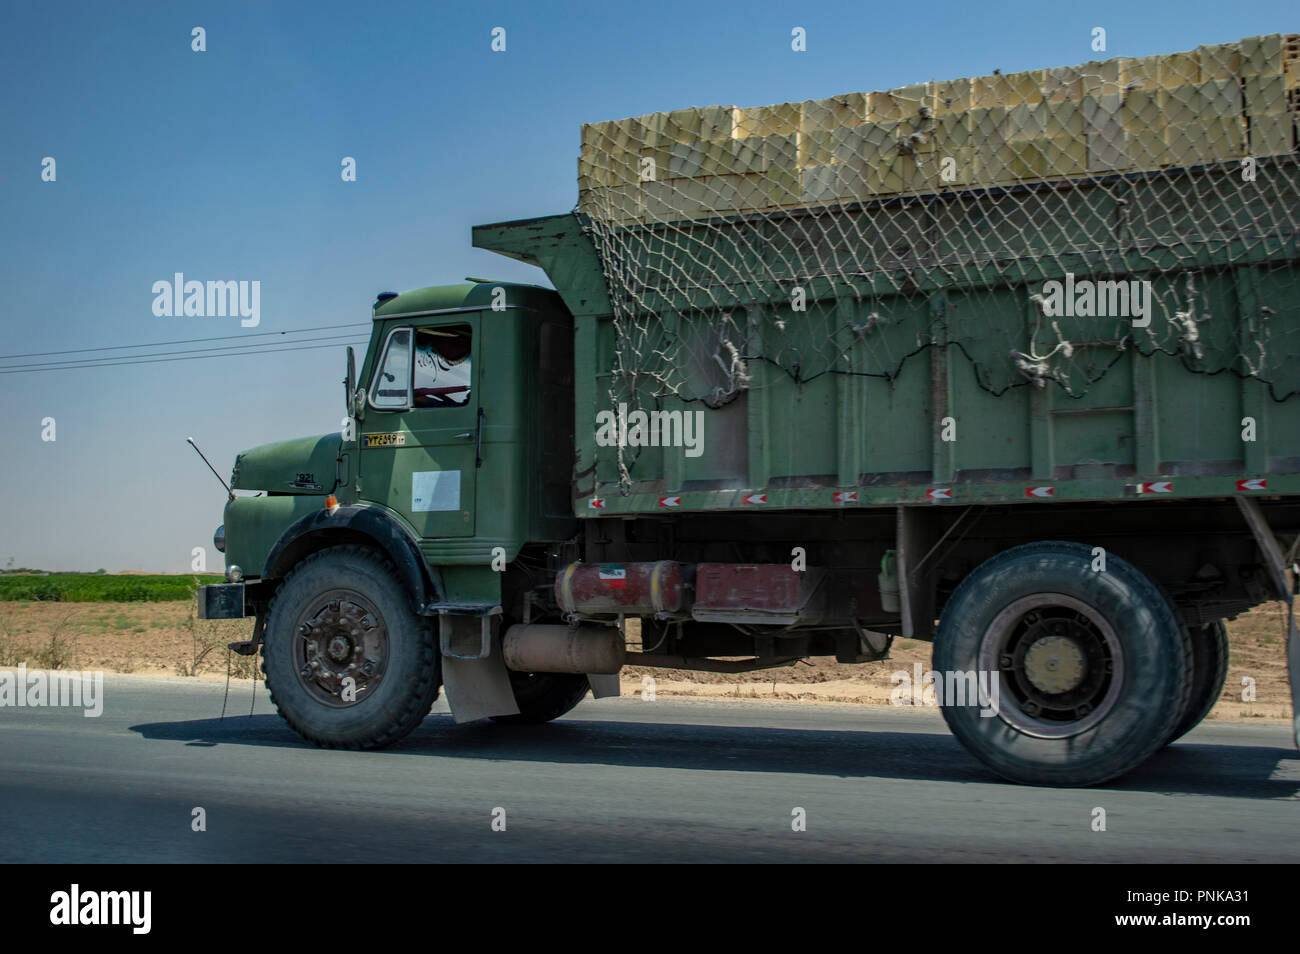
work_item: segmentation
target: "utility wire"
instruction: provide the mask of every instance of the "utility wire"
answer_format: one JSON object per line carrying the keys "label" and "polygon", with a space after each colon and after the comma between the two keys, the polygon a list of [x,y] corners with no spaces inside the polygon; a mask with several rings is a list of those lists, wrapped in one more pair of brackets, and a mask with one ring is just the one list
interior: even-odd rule
{"label": "utility wire", "polygon": [[[308,345],[293,347],[270,348],[263,350],[240,351],[222,354],[199,354],[157,358],[146,360],[115,360],[92,364],[0,369],[0,375],[23,373],[38,373],[44,371],[71,370],[82,370],[142,364],[162,363],[174,361],[200,360],[204,359],[273,353],[298,352],[323,348],[336,348],[342,346],[343,342],[337,343]],[[360,345],[367,343],[367,339],[359,339],[348,343]],[[123,356],[131,359],[137,356]]]}
{"label": "utility wire", "polygon": [[[352,323],[297,329],[290,329],[283,331],[240,334],[161,342],[79,349],[74,350],[6,355],[0,355],[0,361],[20,358],[84,353],[137,348],[159,347],[233,339],[305,333],[315,331],[366,327],[367,323]],[[120,357],[130,357],[128,354]]]}
{"label": "utility wire", "polygon": [[[295,348],[308,342],[301,339],[282,342],[267,343],[261,342],[250,345],[231,345],[185,351],[178,351],[136,354],[85,359],[73,359],[28,365],[25,369],[34,369],[59,366],[78,367],[94,367],[100,364],[110,365],[130,359],[178,356],[197,353],[226,351],[235,354],[243,352],[255,353],[249,349],[257,348],[286,346]],[[307,339],[312,342],[335,341],[356,338],[356,332],[338,335]],[[0,371],[11,370],[0,365]],[[23,366],[14,366],[14,370]]]}

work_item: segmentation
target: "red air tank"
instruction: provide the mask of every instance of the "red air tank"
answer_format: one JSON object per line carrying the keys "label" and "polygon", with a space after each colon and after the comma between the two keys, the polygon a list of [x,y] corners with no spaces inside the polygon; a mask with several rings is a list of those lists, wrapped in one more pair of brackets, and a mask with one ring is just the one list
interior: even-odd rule
{"label": "red air tank", "polygon": [[682,613],[689,604],[688,591],[694,566],[673,561],[594,564],[574,563],[567,566],[556,576],[555,591],[558,604],[565,613],[589,618],[596,617],[671,615]]}

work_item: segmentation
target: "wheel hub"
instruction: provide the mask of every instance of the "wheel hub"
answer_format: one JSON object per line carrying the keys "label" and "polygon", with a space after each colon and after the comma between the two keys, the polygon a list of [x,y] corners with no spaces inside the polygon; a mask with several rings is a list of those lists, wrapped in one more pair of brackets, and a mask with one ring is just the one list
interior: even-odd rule
{"label": "wheel hub", "polygon": [[385,674],[388,652],[387,634],[380,615],[361,596],[335,596],[324,597],[311,606],[303,616],[299,625],[296,658],[300,682],[319,700],[333,706],[354,705],[374,690]]}
{"label": "wheel hub", "polygon": [[1043,693],[1059,694],[1076,688],[1083,680],[1086,668],[1085,655],[1076,642],[1064,636],[1054,635],[1042,637],[1032,644],[1026,653],[1024,661],[1025,675],[1033,686]]}
{"label": "wheel hub", "polygon": [[1115,630],[1096,610],[1072,596],[1058,593],[1040,593],[1018,599],[1003,609],[991,623],[983,639],[980,653],[981,669],[997,671],[1002,693],[999,717],[1027,735],[1045,738],[1067,738],[1087,731],[1105,717],[1116,702],[1123,677],[1122,653]]}

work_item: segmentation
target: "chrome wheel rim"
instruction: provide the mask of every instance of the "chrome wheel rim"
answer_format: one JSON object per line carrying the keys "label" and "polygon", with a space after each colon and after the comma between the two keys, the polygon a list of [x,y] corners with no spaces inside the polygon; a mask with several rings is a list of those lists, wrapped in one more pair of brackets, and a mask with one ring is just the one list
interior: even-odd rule
{"label": "chrome wheel rim", "polygon": [[1071,596],[1057,593],[1042,593],[1020,598],[1003,609],[988,627],[980,644],[979,665],[981,672],[996,673],[999,681],[998,716],[1007,724],[1028,735],[1041,738],[1062,739],[1077,736],[1095,727],[1110,714],[1118,701],[1124,678],[1122,648],[1113,627],[1095,608]]}

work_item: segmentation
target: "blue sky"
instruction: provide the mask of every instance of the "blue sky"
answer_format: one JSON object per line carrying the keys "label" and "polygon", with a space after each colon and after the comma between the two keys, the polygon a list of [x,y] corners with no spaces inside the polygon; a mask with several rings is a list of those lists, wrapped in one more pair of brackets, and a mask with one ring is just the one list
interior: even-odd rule
{"label": "blue sky", "polygon": [[[579,124],[695,105],[759,105],[957,77],[1079,63],[1095,58],[1164,53],[1300,28],[1294,2],[1140,4],[946,3],[597,3],[63,3],[5,3],[0,13],[0,356],[367,322],[375,292],[462,280],[465,275],[546,282],[539,270],[469,247],[473,224],[564,212],[575,205]],[[187,571],[193,546],[209,547],[209,569],[222,566],[209,544],[225,495],[183,440],[192,434],[227,475],[235,452],[267,441],[336,429],[342,414],[343,341],[333,348],[169,363],[0,375],[0,563],[64,569]],[[163,318],[153,315],[151,286],[179,271],[193,279],[261,281],[261,323],[245,330],[237,318]],[[791,52],[790,33],[798,25],[807,31],[807,53]],[[1090,50],[1094,26],[1107,29],[1107,53]],[[340,160],[357,160],[357,182],[341,181]],[[491,30],[506,28],[506,52],[491,52]],[[207,52],[190,50],[194,26],[206,29]],[[56,159],[57,181],[41,181],[41,161]],[[0,360],[0,371],[56,358]],[[46,416],[56,419],[56,441],[40,439]]]}

